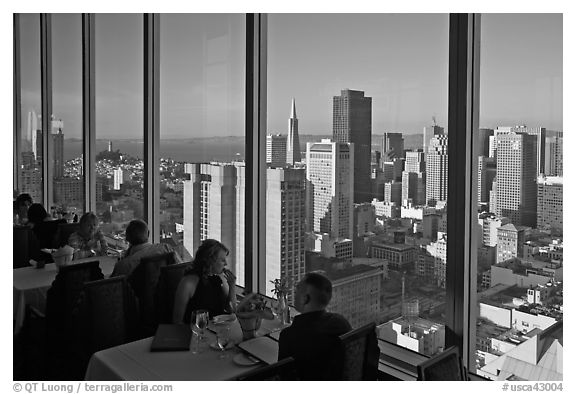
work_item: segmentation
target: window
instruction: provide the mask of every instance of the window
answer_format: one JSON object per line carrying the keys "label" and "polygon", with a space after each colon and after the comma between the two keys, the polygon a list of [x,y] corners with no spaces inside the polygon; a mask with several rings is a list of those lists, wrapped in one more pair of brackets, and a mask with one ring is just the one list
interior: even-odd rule
{"label": "window", "polygon": [[[447,117],[448,15],[273,14],[268,17],[268,78],[267,133],[272,152],[285,159],[281,164],[268,156],[266,192],[266,294],[271,295],[271,281],[284,273],[296,282],[308,271],[323,269],[332,280],[334,287],[330,309],[345,316],[355,328],[376,319],[380,338],[429,355],[440,351],[444,348],[446,231],[441,222],[446,219],[447,181]],[[397,209],[398,215],[375,213],[378,203]],[[394,184],[398,191],[392,199],[384,200],[385,184]],[[371,154],[375,150],[382,159],[371,163]],[[402,182],[402,172],[411,174],[410,182]],[[292,224],[288,227],[281,225],[284,218]],[[417,158],[409,164],[408,157]]]}
{"label": "window", "polygon": [[[562,257],[563,242],[562,163],[562,14],[487,14],[482,16],[479,125],[477,137],[478,174],[477,263],[477,293],[470,296],[476,305],[475,321],[475,350],[473,371],[490,379],[533,380],[537,376],[522,374],[530,366],[540,368],[538,379],[562,380],[562,368],[554,363],[543,365],[541,361],[561,347],[563,340],[558,321],[562,319],[563,298]],[[521,369],[513,368],[520,364],[527,366]],[[531,28],[539,25],[537,33]],[[539,343],[537,355],[535,342]]]}
{"label": "window", "polygon": [[53,14],[52,19],[52,71],[53,110],[49,143],[52,147],[50,151],[52,163],[53,201],[57,214],[69,213],[72,218],[74,214],[80,217],[84,212],[84,182],[83,159],[82,106],[82,53],[81,14]]}
{"label": "window", "polygon": [[239,285],[244,286],[244,204],[245,182],[244,94],[245,66],[245,16],[240,14],[162,14],[160,20],[160,79],[161,83],[160,112],[160,234],[161,242],[173,243],[187,261],[205,238],[212,238],[222,241],[229,249],[228,266],[235,274]]}
{"label": "window", "polygon": [[144,167],[143,134],[143,20],[142,14],[97,14],[95,18],[96,88],[96,213],[101,223],[100,228],[106,236],[109,247],[118,251],[126,248],[125,229],[131,219],[144,219],[143,204],[143,171]]}
{"label": "window", "polygon": [[40,31],[40,19],[39,14],[20,14],[20,52],[21,118],[21,129],[18,138],[20,139],[19,174],[20,193],[26,193],[30,194],[34,202],[43,203],[43,146],[41,116]]}

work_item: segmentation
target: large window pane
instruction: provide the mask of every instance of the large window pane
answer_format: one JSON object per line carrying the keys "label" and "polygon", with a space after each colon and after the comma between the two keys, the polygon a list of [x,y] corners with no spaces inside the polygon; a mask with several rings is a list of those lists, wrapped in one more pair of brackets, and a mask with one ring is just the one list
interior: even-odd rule
{"label": "large window pane", "polygon": [[562,62],[562,14],[486,14],[482,16],[480,110],[478,140],[478,153],[477,294],[473,295],[476,333],[471,346],[475,351],[475,368],[477,373],[494,380],[562,380],[563,252],[563,185]]}
{"label": "large window pane", "polygon": [[97,14],[95,18],[96,88],[96,195],[97,214],[101,223],[101,230],[109,237],[108,244],[111,248],[122,249],[127,246],[124,241],[124,232],[129,221],[135,218],[144,219],[143,204],[143,17],[139,14]]}
{"label": "large window pane", "polygon": [[51,125],[51,142],[53,188],[54,192],[53,201],[58,212],[81,216],[84,211],[84,176],[83,171],[82,98],[82,22],[80,14],[52,14],[52,65],[53,111]]}
{"label": "large window pane", "polygon": [[245,181],[244,144],[245,16],[241,14],[162,14],[160,26],[161,114],[160,221],[161,241],[175,244],[185,260],[189,260],[204,239],[211,238],[219,240],[229,248],[228,266],[236,275],[238,284],[244,286],[244,205]]}
{"label": "large window pane", "polygon": [[333,296],[329,309],[345,316],[354,327],[376,320],[379,338],[428,355],[442,351],[444,346],[445,301],[447,166],[448,15],[321,15],[272,14],[268,23],[268,91],[266,273],[266,293],[271,294],[273,279],[286,276],[298,281],[306,272],[322,269],[333,282]]}
{"label": "large window pane", "polygon": [[20,136],[21,142],[20,163],[20,193],[29,193],[34,202],[43,203],[42,154],[41,96],[40,51],[40,19],[39,14],[20,14],[20,62],[21,72],[20,76],[21,84],[21,129]]}

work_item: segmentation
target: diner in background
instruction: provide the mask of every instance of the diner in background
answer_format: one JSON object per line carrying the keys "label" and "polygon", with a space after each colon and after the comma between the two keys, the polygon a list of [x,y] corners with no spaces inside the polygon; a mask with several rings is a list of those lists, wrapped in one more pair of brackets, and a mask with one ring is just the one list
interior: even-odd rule
{"label": "diner in background", "polygon": [[339,346],[339,336],[351,330],[351,324],[340,314],[327,312],[326,309],[331,299],[332,293],[332,283],[327,277],[317,272],[308,272],[296,286],[294,305],[296,309],[300,314],[294,318],[291,326],[282,330],[279,339],[279,360],[289,357],[295,358],[298,376],[302,380],[337,380],[341,379],[343,368],[343,354]]}
{"label": "diner in background", "polygon": [[135,219],[130,222],[127,227],[125,232],[126,240],[129,244],[129,247],[115,266],[111,276],[130,275],[139,264],[142,258],[154,256],[169,253],[173,253],[176,264],[183,263],[181,257],[173,249],[170,245],[163,243],[155,244],[149,243],[149,229],[147,224],[144,220]]}
{"label": "diner in background", "polygon": [[107,244],[103,235],[98,228],[97,219],[96,215],[92,212],[86,212],[81,218],[79,224],[79,230],[71,234],[68,240],[68,245],[75,249],[74,258],[75,259],[97,256],[105,256],[107,251]]}
{"label": "diner in background", "polygon": [[13,203],[13,218],[14,216],[13,224],[20,225],[27,224],[28,220],[28,211],[29,207],[34,203],[31,197],[28,193],[22,193],[16,197]]}
{"label": "diner in background", "polygon": [[39,248],[47,248],[49,249],[53,247],[54,238],[56,234],[58,224],[67,222],[63,219],[57,220],[53,220],[42,205],[38,203],[33,203],[28,210],[28,223],[37,239]]}
{"label": "diner in background", "polygon": [[236,296],[235,291],[236,278],[232,272],[225,268],[227,264],[226,259],[229,253],[228,248],[219,241],[212,239],[205,239],[197,250],[191,267],[187,269],[176,290],[173,314],[173,323],[190,323],[192,312],[201,309],[207,310],[210,317],[226,313],[234,312]]}

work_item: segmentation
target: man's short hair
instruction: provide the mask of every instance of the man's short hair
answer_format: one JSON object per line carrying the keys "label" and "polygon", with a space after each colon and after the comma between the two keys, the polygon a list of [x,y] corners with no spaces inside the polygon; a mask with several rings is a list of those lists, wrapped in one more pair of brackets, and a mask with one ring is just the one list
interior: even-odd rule
{"label": "man's short hair", "polygon": [[302,279],[302,283],[310,287],[312,291],[312,295],[315,301],[325,306],[329,305],[332,295],[332,284],[330,280],[326,276],[321,273],[316,271],[313,271],[306,274]]}
{"label": "man's short hair", "polygon": [[142,244],[148,242],[149,230],[146,222],[140,219],[131,220],[126,229],[126,240],[132,245],[137,245]]}

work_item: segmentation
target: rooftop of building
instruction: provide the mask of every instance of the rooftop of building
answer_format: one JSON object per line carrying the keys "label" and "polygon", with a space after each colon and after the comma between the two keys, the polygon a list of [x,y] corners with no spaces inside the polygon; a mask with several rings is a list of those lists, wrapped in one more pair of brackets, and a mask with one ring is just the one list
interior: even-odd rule
{"label": "rooftop of building", "polygon": [[387,242],[379,240],[377,241],[372,243],[372,247],[383,247],[391,249],[394,249],[398,251],[404,251],[412,249],[415,249],[414,245],[410,245],[403,243],[399,243]]}
{"label": "rooftop of building", "polygon": [[326,272],[326,276],[333,281],[335,281],[349,277],[365,273],[374,272],[380,272],[381,270],[379,267],[375,267],[363,264],[346,267],[342,269],[330,269],[325,270]]}

